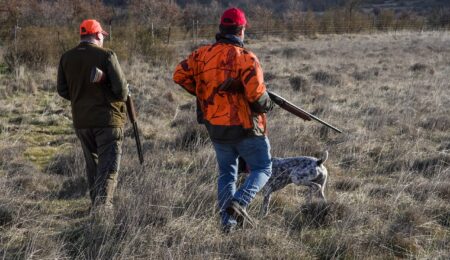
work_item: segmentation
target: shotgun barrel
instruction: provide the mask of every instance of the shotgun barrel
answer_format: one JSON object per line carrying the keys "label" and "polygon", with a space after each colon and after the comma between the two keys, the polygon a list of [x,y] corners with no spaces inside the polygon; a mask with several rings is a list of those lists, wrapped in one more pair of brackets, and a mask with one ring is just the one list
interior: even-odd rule
{"label": "shotgun barrel", "polygon": [[130,95],[128,95],[126,103],[127,111],[131,123],[132,123],[134,135],[136,143],[140,164],[142,165],[144,161],[143,152],[141,143],[140,138],[137,122],[137,117],[135,108],[133,100]]}
{"label": "shotgun barrel", "polygon": [[[285,110],[301,118],[306,121],[314,120],[330,128],[339,133],[342,133],[342,131],[328,123],[302,109],[288,101],[279,95],[271,91],[267,91],[270,98],[273,102]],[[226,79],[223,83],[218,86],[213,94],[214,95],[219,91],[223,91],[243,93],[244,92],[244,88],[241,82],[230,77]]]}
{"label": "shotgun barrel", "polygon": [[307,121],[314,120],[330,128],[339,133],[343,132],[339,129],[311,114],[302,109],[288,101],[282,97],[275,93],[270,91],[267,91],[269,96],[274,103],[275,103],[282,108],[291,113]]}

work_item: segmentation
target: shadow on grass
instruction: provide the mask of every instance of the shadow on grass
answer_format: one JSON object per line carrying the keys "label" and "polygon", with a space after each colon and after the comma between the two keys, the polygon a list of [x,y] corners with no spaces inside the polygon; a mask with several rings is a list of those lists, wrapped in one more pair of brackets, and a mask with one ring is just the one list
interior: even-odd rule
{"label": "shadow on grass", "polygon": [[289,227],[294,230],[301,230],[305,228],[318,228],[327,227],[352,215],[352,212],[349,207],[343,204],[336,202],[327,202],[320,201],[316,202],[312,202],[301,206],[299,212],[296,212],[294,216],[290,214],[285,215],[285,220],[289,223]]}

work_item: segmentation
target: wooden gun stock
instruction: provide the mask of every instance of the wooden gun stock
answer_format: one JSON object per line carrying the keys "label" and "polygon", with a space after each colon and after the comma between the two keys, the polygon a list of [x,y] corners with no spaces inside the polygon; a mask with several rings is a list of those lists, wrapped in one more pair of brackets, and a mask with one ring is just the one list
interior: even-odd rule
{"label": "wooden gun stock", "polygon": [[126,106],[129,118],[131,122],[132,123],[136,122],[136,118],[137,118],[134,104],[133,100],[130,95],[128,95],[126,103]]}

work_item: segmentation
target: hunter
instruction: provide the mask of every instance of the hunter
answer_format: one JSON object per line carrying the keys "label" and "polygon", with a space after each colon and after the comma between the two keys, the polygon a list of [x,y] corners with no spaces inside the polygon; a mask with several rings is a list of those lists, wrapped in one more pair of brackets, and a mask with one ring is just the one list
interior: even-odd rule
{"label": "hunter", "polygon": [[[116,186],[122,151],[123,133],[123,128],[126,121],[126,110],[125,103],[128,93],[128,86],[115,53],[111,50],[103,48],[104,37],[108,35],[102,28],[98,21],[90,19],[82,22],[80,26],[80,43],[74,48],[64,53],[60,60],[57,78],[57,90],[59,95],[71,102],[73,122],[76,134],[80,141],[86,163],[87,176],[91,201],[93,209],[99,208],[111,210],[113,206],[112,201]],[[103,75],[95,75],[99,71],[104,72]]]}
{"label": "hunter", "polygon": [[[216,35],[216,43],[198,48],[176,67],[173,77],[174,81],[197,98],[197,114],[199,122],[205,125],[214,147],[219,168],[218,187],[218,203],[223,233],[228,233],[234,230],[244,220],[254,225],[252,219],[245,210],[257,193],[266,183],[271,175],[271,158],[269,141],[266,135],[266,113],[272,109],[273,104],[268,95],[264,82],[262,69],[256,56],[244,47],[244,38],[247,22],[244,12],[236,8],[230,8],[223,13],[220,22],[219,31]],[[238,160],[241,156],[245,160],[250,170],[250,174],[240,187],[235,187],[238,175]]]}

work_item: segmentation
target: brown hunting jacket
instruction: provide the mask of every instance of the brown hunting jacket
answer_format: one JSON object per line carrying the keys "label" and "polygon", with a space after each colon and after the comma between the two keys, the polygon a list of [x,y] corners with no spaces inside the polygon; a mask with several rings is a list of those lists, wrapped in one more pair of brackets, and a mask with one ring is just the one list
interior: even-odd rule
{"label": "brown hunting jacket", "polygon": [[[116,56],[114,52],[91,43],[81,42],[78,46],[70,50],[63,54],[60,60],[57,79],[57,90],[59,95],[64,98],[71,101],[74,128],[121,127],[126,123],[126,108],[125,103],[128,93],[127,83]],[[100,68],[106,75],[106,80],[100,83],[90,83],[91,70],[95,67]]]}

